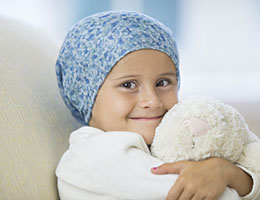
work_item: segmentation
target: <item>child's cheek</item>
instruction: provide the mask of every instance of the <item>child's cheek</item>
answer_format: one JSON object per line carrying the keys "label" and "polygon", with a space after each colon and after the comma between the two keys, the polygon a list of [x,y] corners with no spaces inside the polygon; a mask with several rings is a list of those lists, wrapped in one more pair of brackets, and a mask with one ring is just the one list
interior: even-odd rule
{"label": "child's cheek", "polygon": [[115,108],[116,109],[119,114],[120,112],[121,117],[127,118],[131,113],[134,110],[135,106],[135,99],[134,95],[128,94],[118,94],[118,96],[114,98],[114,102]]}

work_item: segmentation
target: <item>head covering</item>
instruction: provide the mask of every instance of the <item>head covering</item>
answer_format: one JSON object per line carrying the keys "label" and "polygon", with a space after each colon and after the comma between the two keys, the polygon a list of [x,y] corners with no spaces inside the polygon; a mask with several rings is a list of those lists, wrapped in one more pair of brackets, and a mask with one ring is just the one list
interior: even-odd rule
{"label": "head covering", "polygon": [[151,49],[158,50],[167,54],[172,60],[176,66],[177,78],[179,84],[179,62],[177,46],[172,33],[167,27],[158,21],[146,15],[139,13],[127,11],[110,11],[89,16],[81,20],[70,29],[64,41],[59,53],[58,59],[56,63],[56,74],[61,95],[65,103],[75,118],[82,123],[88,125],[91,116],[91,112],[99,89],[107,76],[115,64],[123,57],[129,53],[141,49]]}

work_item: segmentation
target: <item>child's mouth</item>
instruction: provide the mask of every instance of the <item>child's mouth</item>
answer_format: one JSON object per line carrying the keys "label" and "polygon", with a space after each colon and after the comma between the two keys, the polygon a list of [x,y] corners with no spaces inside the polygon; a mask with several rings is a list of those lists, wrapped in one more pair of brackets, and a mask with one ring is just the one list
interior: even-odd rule
{"label": "child's mouth", "polygon": [[130,117],[130,119],[138,121],[152,121],[161,120],[164,115],[159,115],[161,116],[147,117]]}

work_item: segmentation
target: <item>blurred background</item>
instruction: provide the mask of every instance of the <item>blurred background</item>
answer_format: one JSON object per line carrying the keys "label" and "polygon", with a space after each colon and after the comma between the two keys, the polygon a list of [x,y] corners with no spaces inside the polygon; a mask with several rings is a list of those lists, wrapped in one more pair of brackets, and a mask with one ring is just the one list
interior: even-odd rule
{"label": "blurred background", "polygon": [[25,22],[35,27],[45,34],[60,46],[67,32],[72,25],[80,19],[94,13],[109,10],[129,10],[143,12],[159,20],[171,28],[175,36],[179,49],[180,57],[181,83],[180,96],[181,98],[192,95],[207,95],[215,97],[233,105],[248,118],[253,129],[260,126],[260,36],[260,0],[143,0],[21,0],[0,0],[0,16],[11,18]]}

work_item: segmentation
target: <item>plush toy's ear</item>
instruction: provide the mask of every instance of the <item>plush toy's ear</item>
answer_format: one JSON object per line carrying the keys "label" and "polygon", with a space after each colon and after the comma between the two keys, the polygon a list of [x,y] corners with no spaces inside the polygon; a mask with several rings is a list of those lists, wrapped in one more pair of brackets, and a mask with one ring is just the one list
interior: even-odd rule
{"label": "plush toy's ear", "polygon": [[191,118],[184,121],[184,126],[186,126],[192,134],[192,136],[196,137],[201,136],[207,133],[211,128],[207,122],[198,118],[194,117]]}

